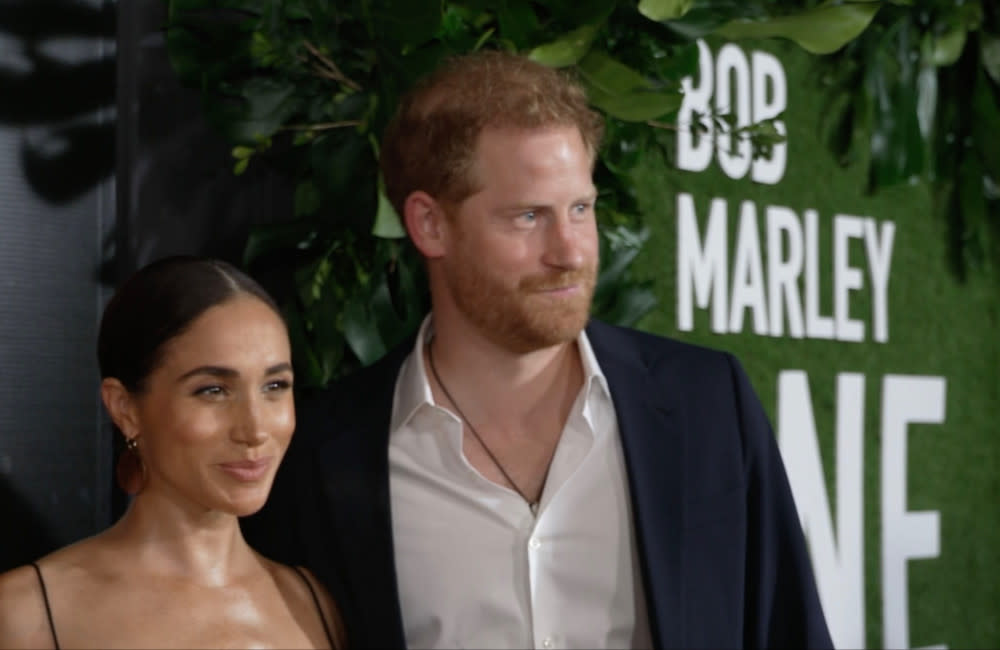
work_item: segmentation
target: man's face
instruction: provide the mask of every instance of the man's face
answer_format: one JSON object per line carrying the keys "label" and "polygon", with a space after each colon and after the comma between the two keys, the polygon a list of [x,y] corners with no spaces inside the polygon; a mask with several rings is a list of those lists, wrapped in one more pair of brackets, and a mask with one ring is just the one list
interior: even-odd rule
{"label": "man's face", "polygon": [[586,324],[596,280],[598,261],[598,240],[594,207],[597,192],[592,181],[592,160],[576,127],[556,127],[534,130],[486,129],[480,136],[471,172],[476,186],[482,188],[457,205],[447,217],[448,249],[441,261],[445,288],[460,317],[491,341],[511,351],[525,353],[573,340]]}

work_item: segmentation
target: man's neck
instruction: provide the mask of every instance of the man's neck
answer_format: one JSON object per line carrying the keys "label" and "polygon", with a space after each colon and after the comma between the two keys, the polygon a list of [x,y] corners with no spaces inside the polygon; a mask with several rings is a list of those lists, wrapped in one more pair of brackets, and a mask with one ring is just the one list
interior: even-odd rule
{"label": "man's neck", "polygon": [[579,348],[575,340],[525,353],[511,351],[495,343],[476,331],[466,327],[449,327],[447,323],[434,322],[434,337],[425,354],[431,355],[442,380],[467,416],[492,422],[504,430],[513,431],[538,418],[551,420],[554,410],[563,421],[584,380]]}

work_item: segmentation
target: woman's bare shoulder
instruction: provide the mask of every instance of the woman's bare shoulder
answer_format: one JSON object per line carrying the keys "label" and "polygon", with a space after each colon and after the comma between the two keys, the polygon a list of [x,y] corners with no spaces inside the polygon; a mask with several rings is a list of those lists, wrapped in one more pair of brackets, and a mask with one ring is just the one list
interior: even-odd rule
{"label": "woman's bare shoulder", "polygon": [[51,648],[55,645],[49,621],[48,602],[50,596],[57,597],[64,589],[67,582],[98,563],[104,543],[97,536],[81,540],[52,552],[36,561],[37,569],[30,564],[16,568],[0,575],[0,647]]}
{"label": "woman's bare shoulder", "polygon": [[340,649],[347,647],[346,634],[337,605],[325,586],[305,567],[293,567],[269,560],[265,560],[272,575],[283,591],[293,595],[297,607],[306,610],[311,609],[315,611],[318,600],[323,624],[327,629],[334,642],[334,648]]}
{"label": "woman's bare shoulder", "polygon": [[54,644],[48,624],[42,587],[34,567],[26,565],[14,569],[0,575],[0,647],[37,648],[52,648]]}

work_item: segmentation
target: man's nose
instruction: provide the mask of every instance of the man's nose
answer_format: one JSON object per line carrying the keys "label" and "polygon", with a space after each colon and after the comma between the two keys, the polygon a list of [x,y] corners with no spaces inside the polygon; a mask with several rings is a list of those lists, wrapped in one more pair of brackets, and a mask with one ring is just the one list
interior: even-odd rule
{"label": "man's nose", "polygon": [[551,266],[569,270],[580,269],[585,263],[585,250],[586,224],[574,223],[567,217],[563,216],[551,219],[547,226],[544,262]]}

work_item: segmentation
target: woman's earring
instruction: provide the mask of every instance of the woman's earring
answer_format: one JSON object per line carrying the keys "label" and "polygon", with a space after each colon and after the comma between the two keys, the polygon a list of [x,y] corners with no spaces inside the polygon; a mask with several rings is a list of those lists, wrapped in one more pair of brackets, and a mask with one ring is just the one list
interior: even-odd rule
{"label": "woman's earring", "polygon": [[116,476],[119,487],[131,496],[137,495],[145,484],[145,467],[138,449],[138,436],[130,438],[126,438],[125,449],[120,453],[116,467]]}

